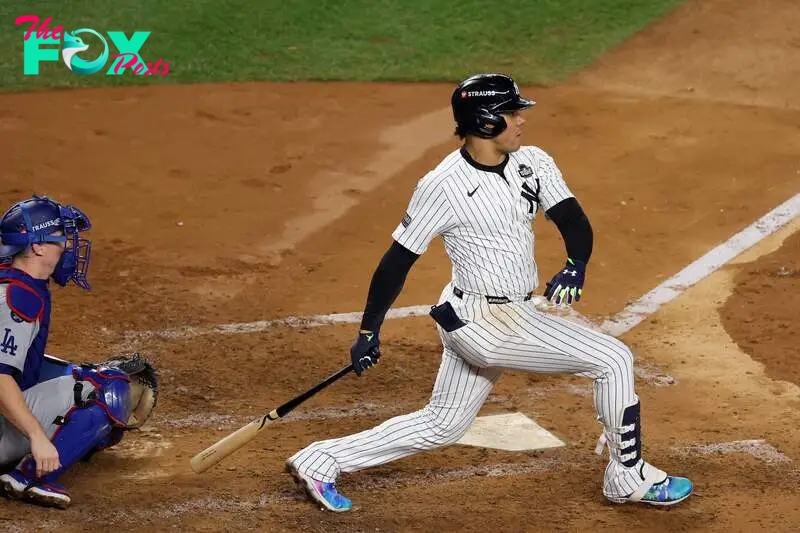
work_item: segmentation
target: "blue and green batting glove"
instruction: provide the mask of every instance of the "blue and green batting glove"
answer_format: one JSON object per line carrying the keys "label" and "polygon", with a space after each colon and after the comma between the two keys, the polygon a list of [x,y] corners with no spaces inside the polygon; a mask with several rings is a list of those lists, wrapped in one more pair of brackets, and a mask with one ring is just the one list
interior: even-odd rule
{"label": "blue and green batting glove", "polygon": [[547,300],[557,305],[564,304],[570,305],[574,302],[580,301],[582,294],[582,289],[585,279],[585,274],[586,264],[578,260],[568,259],[564,269],[555,275],[546,285],[544,296]]}

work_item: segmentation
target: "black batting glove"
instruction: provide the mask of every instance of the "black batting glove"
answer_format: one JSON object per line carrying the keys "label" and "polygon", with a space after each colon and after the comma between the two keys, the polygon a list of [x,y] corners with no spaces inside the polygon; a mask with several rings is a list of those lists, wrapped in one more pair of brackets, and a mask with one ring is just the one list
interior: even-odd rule
{"label": "black batting glove", "polygon": [[584,284],[586,264],[578,260],[568,259],[565,267],[546,284],[546,289],[544,293],[545,298],[556,305],[565,304],[569,305],[580,300],[582,295],[582,288]]}
{"label": "black batting glove", "polygon": [[379,340],[379,334],[376,332],[361,330],[357,338],[351,347],[351,358],[353,367],[357,375],[361,376],[362,372],[378,363],[380,357]]}

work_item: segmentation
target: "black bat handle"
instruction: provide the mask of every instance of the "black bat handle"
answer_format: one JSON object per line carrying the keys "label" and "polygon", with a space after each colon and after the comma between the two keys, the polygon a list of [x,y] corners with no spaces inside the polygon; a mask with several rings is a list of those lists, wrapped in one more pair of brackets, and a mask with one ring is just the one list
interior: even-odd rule
{"label": "black bat handle", "polygon": [[291,399],[267,415],[270,420],[275,420],[284,416],[290,412],[299,405],[322,390],[340,379],[349,373],[354,370],[353,365],[350,364],[324,380],[310,389]]}

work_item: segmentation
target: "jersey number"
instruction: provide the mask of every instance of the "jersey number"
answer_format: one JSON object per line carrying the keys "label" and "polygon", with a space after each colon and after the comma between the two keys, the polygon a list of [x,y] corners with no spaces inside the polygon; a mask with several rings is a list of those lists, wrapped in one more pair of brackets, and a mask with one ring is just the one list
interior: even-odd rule
{"label": "jersey number", "polygon": [[4,338],[0,344],[0,352],[14,356],[16,355],[16,351],[18,347],[15,343],[15,339],[11,332],[10,328],[5,328]]}

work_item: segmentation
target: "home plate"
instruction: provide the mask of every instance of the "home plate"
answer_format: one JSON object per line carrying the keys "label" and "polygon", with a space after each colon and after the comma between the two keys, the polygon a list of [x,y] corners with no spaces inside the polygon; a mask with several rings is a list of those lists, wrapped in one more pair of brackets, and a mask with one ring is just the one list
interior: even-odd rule
{"label": "home plate", "polygon": [[563,442],[529,418],[521,413],[493,415],[476,418],[466,433],[456,444],[459,444],[512,451],[526,451],[564,446]]}

